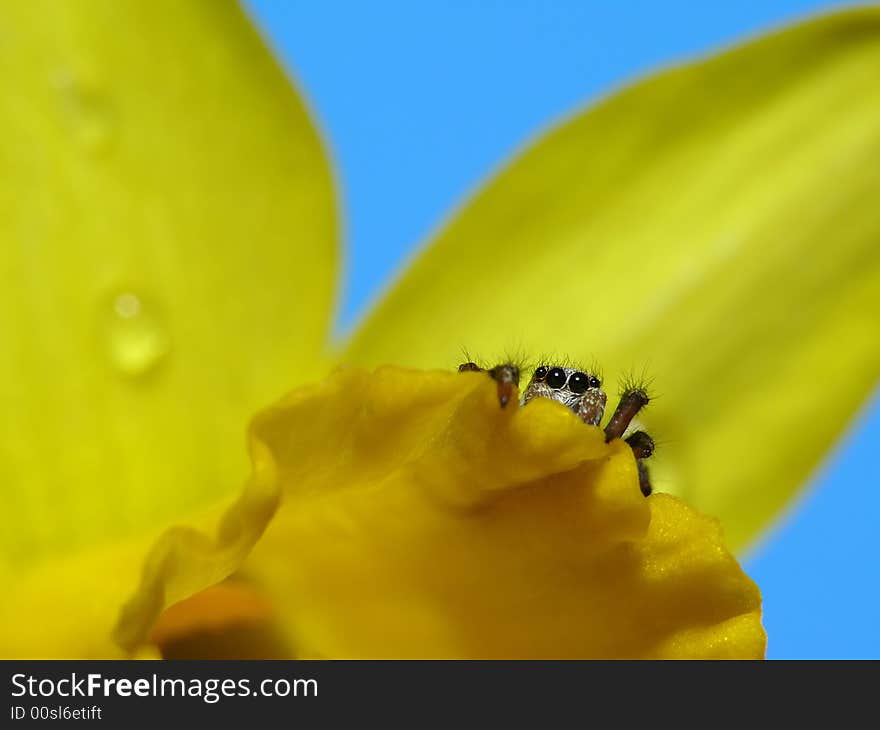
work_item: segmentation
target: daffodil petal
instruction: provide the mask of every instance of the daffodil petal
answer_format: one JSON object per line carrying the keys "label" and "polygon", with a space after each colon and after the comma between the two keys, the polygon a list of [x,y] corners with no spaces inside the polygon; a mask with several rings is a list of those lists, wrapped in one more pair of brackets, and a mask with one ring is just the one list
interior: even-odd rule
{"label": "daffodil petal", "polygon": [[877,313],[880,306],[880,93],[880,9],[852,9],[794,26],[703,61],[658,73],[612,96],[539,139],[473,199],[417,259],[355,335],[343,355],[346,362],[369,365],[386,361],[420,367],[454,366],[462,346],[488,359],[513,350],[535,359],[554,352],[602,364],[610,391],[625,373],[647,374],[660,397],[643,419],[660,443],[653,475],[657,488],[682,495],[699,509],[721,518],[731,544],[741,548],[774,516],[806,478],[877,382],[880,365]]}
{"label": "daffodil petal", "polygon": [[[483,374],[408,370],[386,366],[374,372],[341,370],[320,385],[301,389],[257,416],[250,428],[256,466],[276,475],[280,506],[239,572],[267,598],[297,657],[485,657],[762,657],[764,649],[759,592],[724,547],[717,522],[699,515],[672,496],[642,497],[632,450],[619,439],[606,445],[601,429],[586,425],[564,407],[545,398],[500,409],[494,383]],[[148,606],[168,588],[168,570],[149,574],[131,605]],[[203,571],[206,585],[216,579],[205,564],[192,564],[191,578]],[[141,640],[154,616],[141,615],[138,632]]]}
{"label": "daffodil petal", "polygon": [[[320,371],[333,300],[337,260],[337,226],[329,165],[304,105],[234,2],[59,2],[1,3],[0,122],[0,264],[4,283],[0,296],[0,485],[4,522],[0,534],[0,575],[7,579],[6,626],[47,627],[59,618],[52,585],[35,586],[35,575],[70,585],[72,606],[90,592],[113,607],[100,622],[70,621],[81,635],[57,644],[58,656],[83,650],[84,633],[105,647],[120,601],[137,579],[141,555],[164,527],[239,489],[249,473],[242,429],[251,413],[291,385]],[[31,652],[19,639],[3,633],[0,655]],[[106,551],[131,542],[133,557],[121,563]]]}
{"label": "daffodil petal", "polygon": [[111,630],[118,615],[121,599],[137,585],[137,567],[143,559],[148,543],[136,541],[117,541],[109,545],[80,551],[71,555],[43,561],[25,571],[11,571],[2,575],[5,591],[0,606],[0,654],[5,658],[55,659],[61,658],[94,659],[122,658],[125,652],[113,641]]}

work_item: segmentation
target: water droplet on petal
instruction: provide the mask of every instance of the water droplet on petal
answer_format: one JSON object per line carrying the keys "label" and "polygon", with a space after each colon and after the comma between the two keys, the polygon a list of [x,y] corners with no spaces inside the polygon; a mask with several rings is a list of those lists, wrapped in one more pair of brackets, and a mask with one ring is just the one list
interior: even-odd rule
{"label": "water droplet on petal", "polygon": [[124,375],[132,377],[142,376],[155,369],[167,354],[169,347],[169,340],[167,332],[156,306],[139,294],[129,291],[116,294],[111,300],[105,330],[105,344],[108,356],[113,366]]}

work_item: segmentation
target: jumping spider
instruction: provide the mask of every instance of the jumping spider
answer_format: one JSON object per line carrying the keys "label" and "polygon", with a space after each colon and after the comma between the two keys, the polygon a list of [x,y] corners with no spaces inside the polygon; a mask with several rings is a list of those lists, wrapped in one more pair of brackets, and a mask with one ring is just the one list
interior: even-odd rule
{"label": "jumping spider", "polygon": [[[534,372],[519,402],[522,407],[535,397],[549,398],[565,405],[587,424],[598,426],[603,418],[607,399],[601,388],[601,380],[596,375],[567,367],[551,365],[540,365]],[[631,384],[624,386],[618,405],[604,429],[606,442],[623,437],[626,430],[637,413],[649,403],[649,397],[643,386]],[[497,382],[499,402],[502,408],[507,406],[520,380],[520,368],[514,364],[504,363],[487,370],[472,362],[459,365],[459,372],[469,371],[486,372]],[[645,431],[635,431],[625,438],[635,457],[639,476],[640,489],[646,497],[653,492],[648,470],[644,462],[654,451],[654,441]]]}

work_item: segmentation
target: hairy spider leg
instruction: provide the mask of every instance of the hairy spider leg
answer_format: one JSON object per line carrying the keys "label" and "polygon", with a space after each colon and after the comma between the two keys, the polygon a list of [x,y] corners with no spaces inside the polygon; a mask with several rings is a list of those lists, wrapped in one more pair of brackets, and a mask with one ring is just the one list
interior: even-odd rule
{"label": "hairy spider leg", "polygon": [[513,397],[519,384],[520,375],[520,371],[518,367],[510,363],[501,364],[487,370],[472,362],[469,362],[459,365],[458,372],[486,372],[496,381],[499,404],[504,409]]}

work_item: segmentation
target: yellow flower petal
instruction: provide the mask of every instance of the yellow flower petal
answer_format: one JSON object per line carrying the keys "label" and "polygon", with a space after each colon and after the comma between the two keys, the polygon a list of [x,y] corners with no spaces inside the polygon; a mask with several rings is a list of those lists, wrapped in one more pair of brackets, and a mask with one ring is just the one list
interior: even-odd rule
{"label": "yellow flower petal", "polygon": [[566,123],[530,147],[463,210],[416,261],[355,336],[344,355],[346,362],[370,365],[388,361],[419,367],[454,366],[462,346],[489,358],[513,348],[536,358],[549,351],[600,362],[607,374],[646,370],[663,399],[646,413],[645,422],[661,442],[654,477],[659,489],[678,492],[700,509],[721,517],[731,544],[741,547],[789,500],[871,390],[880,372],[880,343],[875,326],[880,305],[880,103],[880,9],[862,8],[807,22],[698,63],[667,71],[633,85]]}
{"label": "yellow flower petal", "polygon": [[[322,370],[321,354],[331,312],[337,256],[335,211],[328,164],[304,106],[234,2],[58,2],[2,3],[0,126],[0,267],[3,273],[0,313],[0,482],[4,520],[0,536],[0,574],[11,588],[0,612],[5,626],[32,626],[35,644],[4,631],[0,654],[48,652],[56,656],[104,651],[120,600],[136,580],[142,550],[166,524],[240,488],[248,470],[241,431],[250,414],[285,388]],[[45,645],[41,633],[60,623],[60,605],[78,634]],[[125,541],[117,556],[107,546]]]}
{"label": "yellow flower petal", "polygon": [[[269,599],[294,653],[305,657],[762,657],[766,640],[760,622],[760,594],[721,543],[718,525],[667,494],[642,498],[632,451],[620,440],[605,445],[602,430],[584,424],[563,406],[546,399],[500,409],[494,383],[482,373],[420,372],[385,366],[372,374],[357,370],[340,371],[320,385],[300,389],[256,417],[250,431],[257,470],[276,475],[280,506],[240,572]],[[141,589],[126,611],[121,633],[132,648],[147,635],[156,599],[178,600],[182,573],[189,572],[190,586],[215,582],[209,560],[152,561]]]}

